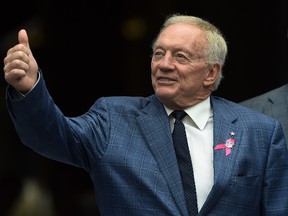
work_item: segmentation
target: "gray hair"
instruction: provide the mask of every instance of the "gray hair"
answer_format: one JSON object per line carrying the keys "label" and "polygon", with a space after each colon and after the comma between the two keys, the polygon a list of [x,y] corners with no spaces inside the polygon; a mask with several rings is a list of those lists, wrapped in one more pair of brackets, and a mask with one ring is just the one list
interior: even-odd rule
{"label": "gray hair", "polygon": [[158,35],[151,46],[154,47],[155,43],[159,36],[168,26],[179,23],[183,23],[195,25],[201,29],[205,34],[208,42],[206,47],[204,51],[204,57],[207,63],[212,65],[216,63],[220,64],[221,68],[220,73],[214,85],[213,91],[217,89],[222,79],[223,79],[222,68],[224,66],[226,57],[228,51],[227,44],[220,30],[215,26],[211,23],[205,20],[198,17],[185,15],[173,14],[168,16],[162,26]]}

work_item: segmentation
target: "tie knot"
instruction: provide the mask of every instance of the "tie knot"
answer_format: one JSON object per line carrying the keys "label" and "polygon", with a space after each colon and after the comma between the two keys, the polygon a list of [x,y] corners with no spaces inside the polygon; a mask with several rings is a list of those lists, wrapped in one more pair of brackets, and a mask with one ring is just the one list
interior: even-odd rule
{"label": "tie knot", "polygon": [[173,117],[177,120],[183,121],[182,120],[187,114],[185,111],[181,110],[176,110],[172,112]]}

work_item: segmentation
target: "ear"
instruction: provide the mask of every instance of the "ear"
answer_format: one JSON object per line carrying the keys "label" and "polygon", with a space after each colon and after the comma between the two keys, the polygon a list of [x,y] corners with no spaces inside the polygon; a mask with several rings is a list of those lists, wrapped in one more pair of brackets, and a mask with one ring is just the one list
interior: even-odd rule
{"label": "ear", "polygon": [[220,73],[221,69],[221,67],[219,63],[215,63],[217,64],[214,64],[210,66],[209,67],[206,77],[203,84],[207,87],[213,85],[217,79]]}

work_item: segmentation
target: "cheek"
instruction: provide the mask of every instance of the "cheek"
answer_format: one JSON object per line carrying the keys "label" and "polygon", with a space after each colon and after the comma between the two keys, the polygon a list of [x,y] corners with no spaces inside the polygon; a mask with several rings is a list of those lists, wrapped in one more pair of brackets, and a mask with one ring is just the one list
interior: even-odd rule
{"label": "cheek", "polygon": [[202,86],[202,84],[205,78],[204,74],[199,71],[196,73],[191,73],[183,74],[181,79],[182,81],[182,85],[185,89],[189,89],[194,88],[197,86]]}
{"label": "cheek", "polygon": [[151,74],[155,75],[157,70],[157,64],[152,61],[151,62]]}
{"label": "cheek", "polygon": [[151,63],[151,75],[150,73],[151,77],[152,85],[154,83],[155,85],[157,72],[158,69],[157,64],[153,63]]}

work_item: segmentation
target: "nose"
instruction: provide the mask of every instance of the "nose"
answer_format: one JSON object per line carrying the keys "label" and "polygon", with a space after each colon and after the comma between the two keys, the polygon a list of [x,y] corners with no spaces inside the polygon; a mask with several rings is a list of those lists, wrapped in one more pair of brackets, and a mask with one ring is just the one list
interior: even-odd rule
{"label": "nose", "polygon": [[173,56],[167,53],[163,56],[163,57],[159,63],[159,68],[164,71],[174,70],[175,69],[174,60]]}

